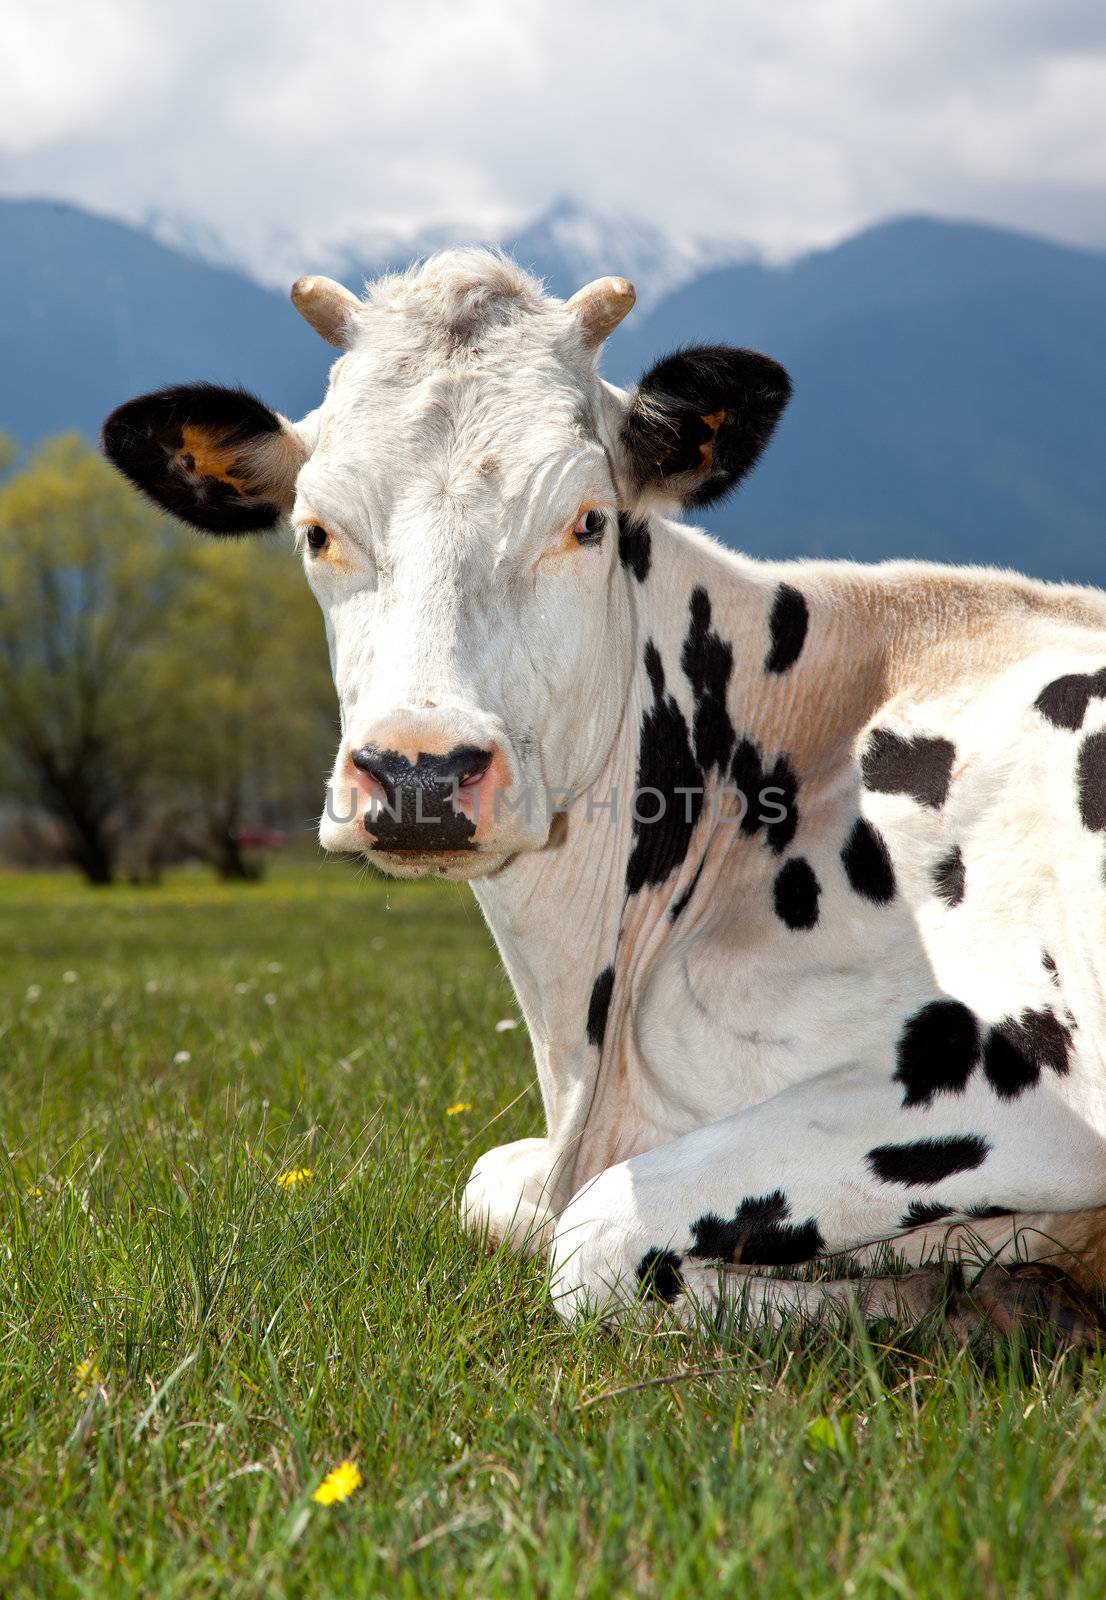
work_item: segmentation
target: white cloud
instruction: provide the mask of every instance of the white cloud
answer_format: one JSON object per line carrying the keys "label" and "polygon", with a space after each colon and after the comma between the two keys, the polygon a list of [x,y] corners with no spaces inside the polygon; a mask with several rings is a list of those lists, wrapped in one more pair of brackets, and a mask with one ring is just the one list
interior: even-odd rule
{"label": "white cloud", "polygon": [[137,0],[113,0],[98,13],[93,30],[89,19],[79,23],[70,5],[53,0],[36,0],[36,4],[5,10],[3,26],[3,55],[0,59],[0,157],[33,155],[54,145],[88,135],[95,137],[118,111],[117,88],[124,83],[132,97],[173,91],[173,75],[158,54],[149,15]]}
{"label": "white cloud", "polygon": [[20,0],[23,12],[5,19],[5,56],[0,65],[0,191],[56,195],[139,221],[154,210],[192,218],[259,264],[276,240],[309,254],[351,234],[455,218],[476,230],[537,211],[562,192],[678,230],[752,240],[775,253],[832,239],[882,214],[920,210],[976,216],[1106,246],[1106,14],[1097,0],[789,0],[788,5],[708,0],[690,8],[656,0],[420,0],[384,7],[344,0],[313,8],[283,0],[196,1],[183,11],[151,0]]}

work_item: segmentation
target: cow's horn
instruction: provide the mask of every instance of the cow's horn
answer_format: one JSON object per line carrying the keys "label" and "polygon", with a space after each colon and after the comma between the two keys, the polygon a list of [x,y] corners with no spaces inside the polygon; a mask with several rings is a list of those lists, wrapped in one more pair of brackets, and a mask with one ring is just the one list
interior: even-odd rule
{"label": "cow's horn", "polygon": [[322,276],[311,275],[298,278],[291,288],[291,298],[295,307],[310,325],[330,344],[339,348],[347,348],[350,342],[351,319],[362,304],[354,294],[336,281]]}
{"label": "cow's horn", "polygon": [[627,279],[616,275],[598,279],[580,289],[567,303],[567,308],[578,320],[584,331],[586,342],[594,347],[600,345],[626,316],[634,304],[636,297],[634,288]]}

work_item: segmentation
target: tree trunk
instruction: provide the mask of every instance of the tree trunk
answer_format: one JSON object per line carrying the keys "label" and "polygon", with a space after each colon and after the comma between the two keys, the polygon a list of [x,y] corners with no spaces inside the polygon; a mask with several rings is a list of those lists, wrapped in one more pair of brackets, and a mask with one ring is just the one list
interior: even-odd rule
{"label": "tree trunk", "polygon": [[110,886],[114,880],[115,852],[99,824],[86,818],[68,817],[65,822],[71,837],[69,852],[72,860],[92,886]]}
{"label": "tree trunk", "polygon": [[221,879],[225,881],[250,882],[259,880],[263,873],[259,866],[248,861],[243,854],[234,831],[230,827],[213,830],[213,863]]}
{"label": "tree trunk", "polygon": [[94,747],[83,752],[80,765],[67,766],[56,760],[49,750],[42,748],[35,751],[42,781],[41,802],[62,827],[67,856],[93,886],[107,886],[114,882],[118,845],[109,821],[113,811],[107,785],[94,782],[99,769]]}

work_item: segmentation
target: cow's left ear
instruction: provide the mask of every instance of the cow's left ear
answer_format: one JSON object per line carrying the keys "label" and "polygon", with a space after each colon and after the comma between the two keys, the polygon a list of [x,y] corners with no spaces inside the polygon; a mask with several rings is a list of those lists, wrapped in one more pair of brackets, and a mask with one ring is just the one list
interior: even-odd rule
{"label": "cow's left ear", "polygon": [[309,454],[304,426],[291,424],[246,391],[203,384],[168,388],[131,400],[113,412],[103,426],[103,449],[115,466],[165,510],[210,534],[239,535],[270,530],[292,509],[298,472]]}
{"label": "cow's left ear", "polygon": [[663,359],[644,376],[632,394],[620,428],[625,465],[633,487],[641,496],[655,495],[692,506],[707,506],[728,494],[753,467],[767,443],[792,392],[786,370],[771,358],[750,350],[720,346],[692,347]]}

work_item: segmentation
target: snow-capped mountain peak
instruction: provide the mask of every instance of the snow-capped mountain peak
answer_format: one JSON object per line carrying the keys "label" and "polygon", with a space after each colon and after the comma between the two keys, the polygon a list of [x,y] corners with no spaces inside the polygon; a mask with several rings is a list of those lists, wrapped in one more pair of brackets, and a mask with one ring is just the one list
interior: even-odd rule
{"label": "snow-capped mountain peak", "polygon": [[583,284],[605,274],[628,276],[637,290],[639,311],[651,309],[665,294],[712,267],[755,258],[757,252],[738,240],[680,234],[671,236],[646,221],[628,214],[589,208],[570,196],[561,196],[534,218],[496,229],[473,227],[471,223],[444,221],[411,231],[392,230],[368,219],[363,227],[334,239],[303,238],[288,230],[232,247],[208,227],[176,213],[161,211],[148,215],[143,226],[161,242],[214,265],[234,267],[268,287],[283,289],[304,271],[327,272],[358,288],[361,281],[454,244],[498,245],[544,279],[551,292],[567,297]]}

